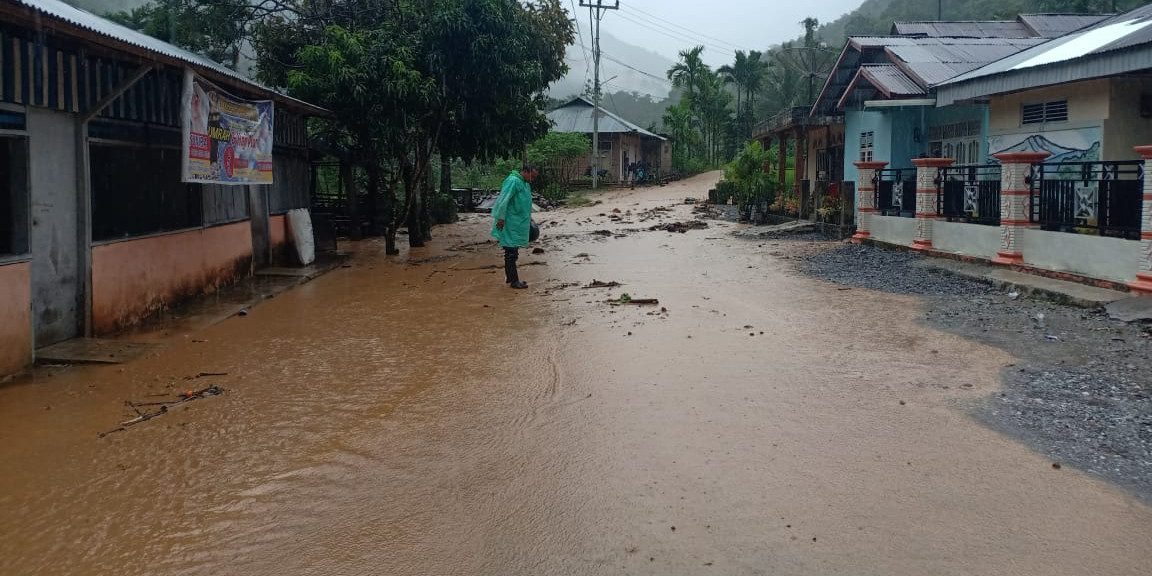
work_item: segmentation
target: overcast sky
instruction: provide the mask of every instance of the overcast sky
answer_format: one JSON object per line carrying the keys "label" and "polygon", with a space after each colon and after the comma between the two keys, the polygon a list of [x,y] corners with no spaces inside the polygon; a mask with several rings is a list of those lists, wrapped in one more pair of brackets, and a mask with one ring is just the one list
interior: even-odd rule
{"label": "overcast sky", "polygon": [[[799,22],[807,16],[814,16],[822,22],[831,21],[859,6],[863,0],[620,0],[621,10],[608,11],[603,21],[603,30],[629,43],[650,49],[675,60],[679,51],[698,44],[705,44],[704,61],[714,67],[731,62],[734,49],[762,50],[771,45],[800,36],[804,32]],[[574,8],[586,43],[590,37],[588,8],[579,7],[579,0],[569,0],[569,11]]]}

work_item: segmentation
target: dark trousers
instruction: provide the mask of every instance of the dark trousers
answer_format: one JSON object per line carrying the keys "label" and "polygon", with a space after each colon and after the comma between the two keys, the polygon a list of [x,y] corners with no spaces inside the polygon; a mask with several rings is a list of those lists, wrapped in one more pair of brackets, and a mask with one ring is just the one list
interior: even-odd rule
{"label": "dark trousers", "polygon": [[515,247],[504,247],[505,270],[506,276],[506,283],[514,283],[519,282],[517,263],[519,252],[519,248]]}

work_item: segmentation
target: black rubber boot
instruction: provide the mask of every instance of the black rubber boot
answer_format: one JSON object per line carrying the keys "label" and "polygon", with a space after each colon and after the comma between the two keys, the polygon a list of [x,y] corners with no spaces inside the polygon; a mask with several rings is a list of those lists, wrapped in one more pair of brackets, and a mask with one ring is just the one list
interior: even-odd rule
{"label": "black rubber boot", "polygon": [[505,263],[506,283],[514,286],[520,283],[517,266],[518,254],[519,248],[513,248],[505,247]]}

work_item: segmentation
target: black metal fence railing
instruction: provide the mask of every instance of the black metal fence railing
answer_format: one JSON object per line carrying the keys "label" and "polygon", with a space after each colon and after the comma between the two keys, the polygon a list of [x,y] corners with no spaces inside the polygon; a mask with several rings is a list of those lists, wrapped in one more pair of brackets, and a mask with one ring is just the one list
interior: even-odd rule
{"label": "black metal fence railing", "polygon": [[885,169],[877,171],[873,179],[875,190],[875,204],[878,214],[886,216],[915,217],[916,205],[916,169]]}
{"label": "black metal fence railing", "polygon": [[1000,225],[1001,179],[1001,170],[999,165],[942,167],[937,175],[938,196],[937,209],[938,215],[950,221],[996,226]]}
{"label": "black metal fence railing", "polygon": [[1143,163],[1139,161],[1115,162],[1077,162],[1033,164],[1029,180],[1032,201],[1030,220],[1046,230],[1114,237],[1135,240],[1140,240],[1142,209]]}

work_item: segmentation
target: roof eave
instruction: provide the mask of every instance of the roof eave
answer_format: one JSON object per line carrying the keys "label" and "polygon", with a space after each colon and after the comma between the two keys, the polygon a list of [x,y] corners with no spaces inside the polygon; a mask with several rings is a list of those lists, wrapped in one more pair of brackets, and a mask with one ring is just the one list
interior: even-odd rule
{"label": "roof eave", "polygon": [[32,6],[7,2],[0,5],[0,13],[13,18],[19,25],[36,28],[43,25],[44,21],[50,21],[53,31],[62,36],[78,39],[114,52],[134,56],[142,60],[147,60],[178,68],[191,68],[204,77],[220,84],[236,87],[241,85],[240,90],[250,91],[278,102],[305,115],[324,117],[331,117],[331,112],[321,107],[305,102],[250,81],[245,81],[219,72],[208,67],[160,53],[80,26]]}
{"label": "roof eave", "polygon": [[938,106],[946,106],[957,102],[1065,83],[1076,82],[1108,77],[1152,68],[1152,43],[1066,61],[981,76],[965,80],[944,82],[935,87]]}

